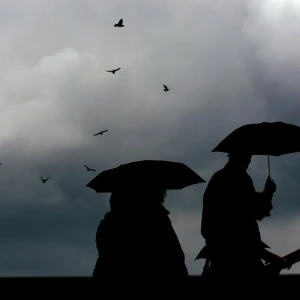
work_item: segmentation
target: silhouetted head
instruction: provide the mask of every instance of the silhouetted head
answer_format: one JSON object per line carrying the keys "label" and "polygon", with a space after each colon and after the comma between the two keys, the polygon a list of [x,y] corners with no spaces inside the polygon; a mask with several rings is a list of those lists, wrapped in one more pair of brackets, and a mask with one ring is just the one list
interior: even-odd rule
{"label": "silhouetted head", "polygon": [[125,211],[132,210],[136,210],[145,208],[146,209],[154,206],[160,203],[163,203],[166,196],[166,189],[156,186],[151,187],[140,184],[135,186],[121,186],[113,191],[110,198],[110,205],[112,210],[120,210]]}
{"label": "silhouetted head", "polygon": [[242,153],[234,152],[228,154],[230,166],[237,170],[244,171],[245,171],[248,169],[249,163],[250,165],[252,155],[249,153]]}

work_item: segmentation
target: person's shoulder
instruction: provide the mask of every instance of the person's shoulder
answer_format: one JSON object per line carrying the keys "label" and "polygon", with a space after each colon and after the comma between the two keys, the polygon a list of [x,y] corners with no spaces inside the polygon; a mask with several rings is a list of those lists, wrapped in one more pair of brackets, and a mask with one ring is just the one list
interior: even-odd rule
{"label": "person's shoulder", "polygon": [[226,170],[223,168],[219,170],[214,173],[211,178],[210,181],[214,181],[222,178],[225,176],[226,176]]}
{"label": "person's shoulder", "polygon": [[101,219],[101,220],[98,227],[104,226],[105,224],[109,222],[112,216],[112,214],[110,211],[108,212],[104,215],[103,219]]}
{"label": "person's shoulder", "polygon": [[246,180],[250,181],[248,182],[253,182],[253,181],[250,175],[246,172],[245,171],[245,176]]}
{"label": "person's shoulder", "polygon": [[227,177],[224,169],[220,169],[213,174],[209,180],[207,187],[208,191],[209,190],[213,187],[222,185],[226,181],[226,177]]}
{"label": "person's shoulder", "polygon": [[160,212],[164,214],[165,215],[169,215],[170,213],[171,212],[167,210],[165,206],[161,203],[159,203],[158,207]]}

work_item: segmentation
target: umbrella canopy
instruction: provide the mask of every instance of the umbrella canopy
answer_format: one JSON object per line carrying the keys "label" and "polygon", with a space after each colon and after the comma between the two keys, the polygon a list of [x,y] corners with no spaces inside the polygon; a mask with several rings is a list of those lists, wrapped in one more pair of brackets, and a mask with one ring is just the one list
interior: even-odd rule
{"label": "umbrella canopy", "polygon": [[279,156],[285,154],[292,153],[300,151],[300,127],[282,122],[275,122],[271,123],[264,122],[256,124],[248,124],[240,127],[227,136],[219,145],[212,150],[214,152],[225,152],[229,153],[234,151],[243,152],[248,152],[254,155],[264,155]]}
{"label": "umbrella canopy", "polygon": [[268,155],[268,164],[269,162],[269,156],[279,156],[285,154],[299,152],[300,150],[300,127],[282,122],[275,122],[271,123],[265,122],[254,124],[249,124],[239,127],[230,134],[215,147],[211,152],[224,152],[228,153],[235,152],[245,152],[254,155]]}
{"label": "umbrella canopy", "polygon": [[158,160],[143,160],[121,165],[119,167],[108,170],[102,172],[86,185],[88,187],[93,189],[98,193],[109,193],[121,187],[137,187],[141,185],[155,188],[154,187],[158,186],[167,190],[177,189],[181,189],[194,184],[205,182],[199,175],[183,163]]}

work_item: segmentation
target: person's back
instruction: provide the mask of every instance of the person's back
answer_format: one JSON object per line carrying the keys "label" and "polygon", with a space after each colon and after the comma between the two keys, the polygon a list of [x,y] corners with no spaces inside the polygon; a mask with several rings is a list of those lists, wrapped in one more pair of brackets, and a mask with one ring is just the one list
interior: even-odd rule
{"label": "person's back", "polygon": [[176,233],[172,225],[171,221],[169,217],[169,212],[160,203],[160,217],[158,238],[157,242],[159,247],[158,255],[159,259],[158,261],[160,265],[157,267],[162,274],[162,279],[166,280],[166,279],[173,283],[184,283],[187,279],[189,275],[185,263],[185,255],[183,251]]}

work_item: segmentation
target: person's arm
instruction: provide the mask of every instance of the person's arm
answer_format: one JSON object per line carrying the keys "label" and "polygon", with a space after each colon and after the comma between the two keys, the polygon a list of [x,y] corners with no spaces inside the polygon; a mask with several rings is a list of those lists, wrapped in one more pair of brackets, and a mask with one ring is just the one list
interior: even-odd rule
{"label": "person's arm", "polygon": [[279,256],[271,252],[264,248],[261,248],[260,255],[261,255],[261,259],[263,259],[266,263],[271,262],[278,260]]}
{"label": "person's arm", "polygon": [[270,212],[273,208],[272,201],[273,195],[276,190],[276,186],[274,182],[271,178],[268,177],[266,182],[265,185],[263,192],[255,192],[254,206],[254,210],[255,216],[257,220],[261,220],[266,217],[270,217]]}
{"label": "person's arm", "polygon": [[255,196],[254,211],[255,216],[256,220],[260,220],[259,221],[266,217],[269,217],[270,215],[271,210],[273,209],[272,200],[273,195],[263,192],[256,192]]}
{"label": "person's arm", "polygon": [[281,269],[290,269],[291,267],[291,265],[283,258],[271,252],[264,248],[261,248],[261,259],[262,259],[266,262],[264,263],[269,263],[276,267],[280,270]]}

